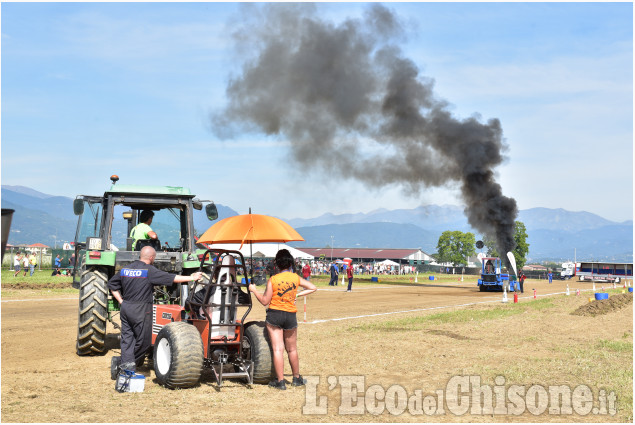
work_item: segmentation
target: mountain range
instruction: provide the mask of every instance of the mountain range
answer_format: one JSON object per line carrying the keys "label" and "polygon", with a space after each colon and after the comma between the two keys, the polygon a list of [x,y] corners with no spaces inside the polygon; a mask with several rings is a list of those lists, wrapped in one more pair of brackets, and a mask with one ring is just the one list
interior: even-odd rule
{"label": "mountain range", "polygon": [[[435,252],[438,239],[442,232],[449,230],[471,231],[480,237],[470,226],[461,207],[449,205],[427,205],[412,209],[379,209],[366,213],[342,214],[326,214],[310,219],[298,218],[284,219],[304,237],[304,242],[289,243],[296,247],[324,247],[328,246],[354,248],[419,248],[430,254]],[[577,259],[628,262],[633,262],[633,221],[614,222],[588,212],[574,212],[561,209],[533,208],[520,211],[518,219],[525,224],[530,245],[528,257],[529,261],[561,261]],[[3,208],[15,209],[9,241],[12,245],[38,242],[53,246],[75,239],[76,218],[73,213],[71,198],[45,194],[24,186],[2,185],[1,198]],[[194,224],[197,232],[202,233],[211,225],[203,211],[195,211]],[[220,219],[238,214],[230,207],[217,204]],[[118,239],[123,239],[126,235],[118,235]]]}

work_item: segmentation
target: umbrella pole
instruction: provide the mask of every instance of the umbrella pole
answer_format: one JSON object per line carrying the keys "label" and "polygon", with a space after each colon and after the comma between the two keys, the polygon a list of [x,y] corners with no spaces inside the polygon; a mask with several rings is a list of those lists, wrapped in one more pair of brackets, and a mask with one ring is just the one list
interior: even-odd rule
{"label": "umbrella pole", "polygon": [[248,283],[254,283],[253,278],[253,269],[254,271],[253,257],[252,244],[250,241],[250,252],[251,270],[251,281]]}
{"label": "umbrella pole", "polygon": [[[253,259],[252,242],[250,242],[250,252],[251,270],[251,282],[249,283],[253,283],[255,284],[253,280],[253,272],[254,268]],[[251,207],[249,207],[249,213],[251,216]],[[252,230],[253,228],[253,217],[252,219]],[[253,235],[252,236],[253,238]]]}

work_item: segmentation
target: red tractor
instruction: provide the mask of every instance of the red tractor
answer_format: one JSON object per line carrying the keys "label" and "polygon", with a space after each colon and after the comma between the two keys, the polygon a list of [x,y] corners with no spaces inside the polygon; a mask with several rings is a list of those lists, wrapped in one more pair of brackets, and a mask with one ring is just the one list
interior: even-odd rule
{"label": "red tractor", "polygon": [[199,256],[201,262],[200,269],[204,275],[203,282],[189,286],[185,284],[183,289],[185,293],[180,304],[155,304],[153,308],[153,320],[152,337],[154,370],[159,383],[169,388],[188,388],[198,384],[204,367],[212,368],[217,385],[222,386],[223,378],[244,378],[248,384],[267,384],[274,376],[271,346],[264,322],[245,322],[252,307],[251,297],[245,284],[237,281],[237,275],[247,276],[244,258],[239,251],[209,249]]}

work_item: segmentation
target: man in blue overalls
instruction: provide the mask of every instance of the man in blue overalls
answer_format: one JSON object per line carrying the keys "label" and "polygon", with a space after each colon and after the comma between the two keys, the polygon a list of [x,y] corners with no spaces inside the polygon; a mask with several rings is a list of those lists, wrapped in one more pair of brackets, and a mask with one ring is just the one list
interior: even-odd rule
{"label": "man in blue overalls", "polygon": [[142,363],[151,345],[153,290],[153,285],[169,285],[199,280],[202,275],[199,271],[189,276],[182,276],[160,270],[153,266],[156,255],[155,249],[147,245],[140,252],[140,259],[133,262],[112,277],[108,282],[108,286],[113,296],[120,303],[121,337],[121,367],[126,370],[135,371],[135,366]]}
{"label": "man in blue overalls", "polygon": [[330,273],[331,277],[329,282],[329,286],[337,286],[337,281],[339,273],[339,271],[336,263],[334,262],[333,262],[330,267]]}

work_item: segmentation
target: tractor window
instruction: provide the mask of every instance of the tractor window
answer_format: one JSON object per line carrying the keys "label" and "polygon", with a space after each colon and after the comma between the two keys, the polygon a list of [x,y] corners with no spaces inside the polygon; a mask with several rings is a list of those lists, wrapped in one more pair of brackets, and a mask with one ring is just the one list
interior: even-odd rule
{"label": "tractor window", "polygon": [[98,237],[100,228],[102,212],[102,207],[101,203],[84,200],[84,211],[78,224],[77,232],[75,240],[79,242],[85,242],[88,237]]}
{"label": "tractor window", "polygon": [[114,209],[111,233],[111,243],[115,246],[120,250],[125,250],[126,246],[126,239],[128,236],[128,222],[123,217],[123,211],[128,211],[131,209],[129,207],[125,207],[121,205],[115,205]]}
{"label": "tractor window", "polygon": [[156,232],[163,248],[181,248],[182,244],[181,237],[181,221],[180,217],[181,211],[177,208],[169,208],[155,211],[154,212],[155,214],[151,225],[152,229]]}

